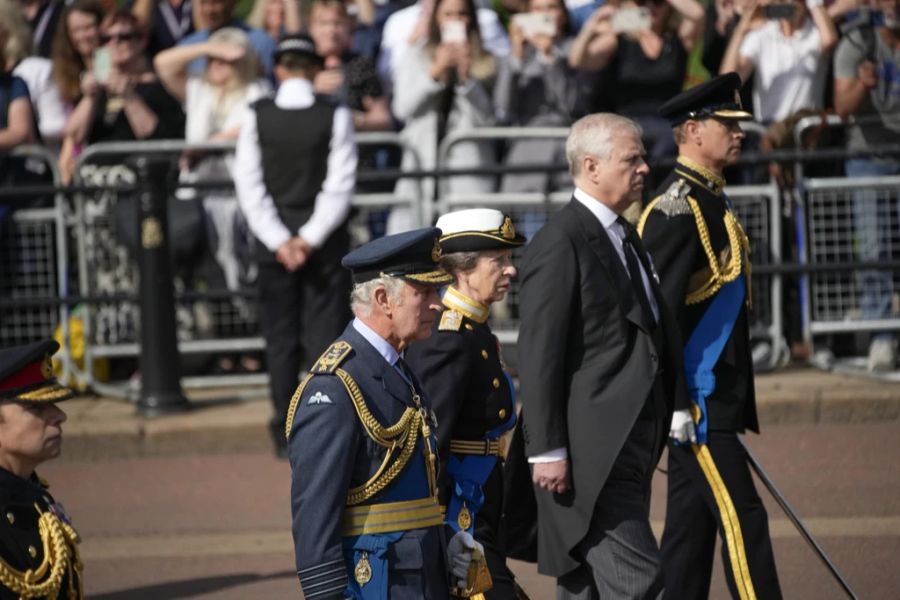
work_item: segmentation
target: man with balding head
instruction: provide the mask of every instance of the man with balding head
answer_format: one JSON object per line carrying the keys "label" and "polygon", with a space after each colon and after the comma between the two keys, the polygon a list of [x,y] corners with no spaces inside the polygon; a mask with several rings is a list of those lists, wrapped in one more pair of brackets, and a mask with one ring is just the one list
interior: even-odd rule
{"label": "man with balding head", "polygon": [[640,197],[647,170],[639,126],[626,118],[611,114],[594,114],[573,124],[565,149],[576,188],[572,201],[552,217],[526,249],[521,270],[520,376],[524,423],[522,430],[536,491],[538,510],[538,571],[558,578],[558,598],[656,598],[663,587],[658,547],[649,524],[650,482],[668,432],[673,408],[688,407],[679,353],[681,344],[661,295],[653,267],[632,226],[619,216]]}

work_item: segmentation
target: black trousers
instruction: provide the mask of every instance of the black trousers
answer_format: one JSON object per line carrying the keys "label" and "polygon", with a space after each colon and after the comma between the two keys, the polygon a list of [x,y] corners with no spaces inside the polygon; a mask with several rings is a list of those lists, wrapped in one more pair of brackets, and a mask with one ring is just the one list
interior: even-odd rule
{"label": "black trousers", "polygon": [[597,501],[587,535],[576,548],[582,566],[557,579],[557,600],[604,600],[608,598],[643,600],[659,598],[663,590],[663,577],[659,549],[651,528],[649,519],[651,484],[653,473],[658,462],[668,423],[661,419],[640,419],[635,423],[618,456]]}
{"label": "black trousers", "polygon": [[766,510],[754,486],[745,451],[735,432],[711,431],[706,446],[676,445],[669,443],[668,478],[668,500],[665,525],[661,546],[665,574],[666,598],[685,600],[708,598],[717,533],[722,537],[722,556],[727,583],[733,598],[747,598],[751,589],[759,599],[780,599],[781,595],[769,532]]}
{"label": "black trousers", "polygon": [[294,272],[289,272],[278,262],[264,261],[259,264],[259,302],[262,331],[266,344],[266,354],[274,412],[271,426],[276,439],[283,439],[287,412],[291,398],[296,389],[301,368],[308,368],[344,329],[351,315],[349,307],[350,275],[339,263],[349,246],[349,236],[344,228],[335,232],[320,249],[313,253],[306,265]]}

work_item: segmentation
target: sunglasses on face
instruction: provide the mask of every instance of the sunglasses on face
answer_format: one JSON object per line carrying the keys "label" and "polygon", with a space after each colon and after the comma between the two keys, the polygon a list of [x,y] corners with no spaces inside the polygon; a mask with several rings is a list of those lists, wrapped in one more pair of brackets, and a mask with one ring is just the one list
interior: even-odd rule
{"label": "sunglasses on face", "polygon": [[121,42],[129,42],[134,40],[138,38],[138,34],[135,32],[126,32],[128,33],[109,34],[105,34],[100,36],[101,43],[105,45],[112,41]]}

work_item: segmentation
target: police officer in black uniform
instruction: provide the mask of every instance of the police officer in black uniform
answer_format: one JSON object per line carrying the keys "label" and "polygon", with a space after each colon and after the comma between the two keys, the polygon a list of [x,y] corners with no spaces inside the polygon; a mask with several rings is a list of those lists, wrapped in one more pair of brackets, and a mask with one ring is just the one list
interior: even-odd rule
{"label": "police officer in black uniform", "polygon": [[59,455],[62,441],[62,424],[67,416],[55,403],[71,398],[72,392],[55,381],[50,356],[60,348],[55,341],[49,340],[0,350],[0,600],[37,599],[79,599],[83,597],[81,578],[82,565],[78,553],[78,536],[62,507],[49,493],[47,484],[34,472],[38,465]]}
{"label": "police officer in black uniform", "polygon": [[428,228],[376,239],[345,256],[343,264],[353,272],[352,309],[356,317],[327,349],[300,384],[290,403],[287,433],[291,469],[293,530],[298,576],[306,599],[343,598],[413,600],[449,598],[450,587],[475,588],[483,564],[481,547],[468,532],[455,533],[448,544],[437,495],[438,460],[434,432],[437,424],[424,390],[402,357],[410,343],[429,336],[439,308],[436,286],[451,280],[438,266],[440,229]]}
{"label": "police officer in black uniform", "polygon": [[514,577],[508,568],[498,538],[503,496],[503,462],[501,436],[514,427],[516,420],[513,386],[503,369],[498,341],[487,323],[491,304],[503,299],[516,272],[512,262],[512,249],[525,243],[524,236],[517,234],[510,218],[494,209],[469,209],[448,213],[438,219],[437,226],[441,229],[442,267],[455,278],[445,292],[442,301],[444,308],[430,338],[414,345],[408,354],[408,362],[421,379],[431,401],[439,424],[437,435],[442,467],[440,485],[441,502],[446,508],[446,523],[455,531],[469,531],[483,546],[494,586],[484,596],[489,599],[516,598]]}
{"label": "police officer in black uniform", "polygon": [[333,301],[347,296],[350,284],[348,273],[340,265],[340,260],[350,247],[347,220],[355,178],[357,155],[350,109],[314,96],[311,80],[324,64],[311,39],[303,34],[283,37],[275,52],[275,74],[280,84],[275,97],[258,100],[242,127],[236,147],[234,178],[238,201],[258,244],[260,313],[274,410],[271,426],[278,455],[285,454],[283,433],[288,405],[305,358],[307,367],[340,332],[349,317],[346,303]]}
{"label": "police officer in black uniform", "polygon": [[[724,191],[723,169],[739,156],[744,135],[739,121],[753,117],[741,107],[738,95],[741,84],[738,74],[728,73],[678,95],[660,108],[660,114],[671,121],[679,152],[677,165],[643,213],[638,226],[661,279],[663,293],[677,314],[685,345],[684,364],[692,401],[691,410],[675,411],[670,432],[666,521],[661,546],[665,576],[665,598],[707,599],[717,532],[721,535],[727,583],[734,598],[781,598],[765,509],[754,487],[744,449],[736,434],[758,430],[748,319],[750,299],[750,243]],[[695,424],[696,436],[691,436],[690,423]]]}

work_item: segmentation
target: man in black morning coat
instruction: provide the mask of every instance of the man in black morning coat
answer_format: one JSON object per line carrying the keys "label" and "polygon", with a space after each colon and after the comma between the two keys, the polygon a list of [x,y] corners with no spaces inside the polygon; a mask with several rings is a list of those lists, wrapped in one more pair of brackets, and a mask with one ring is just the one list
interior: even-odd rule
{"label": "man in black morning coat", "polygon": [[672,411],[689,406],[680,357],[681,341],[661,295],[652,266],[632,226],[618,216],[640,196],[647,168],[639,129],[631,120],[611,114],[594,114],[573,124],[565,149],[576,187],[573,200],[552,217],[527,247],[522,265],[521,316],[519,344],[524,443],[532,467],[538,508],[538,566],[541,573],[557,577],[559,598],[656,598],[663,588],[659,550],[649,524],[650,481],[668,434]]}

